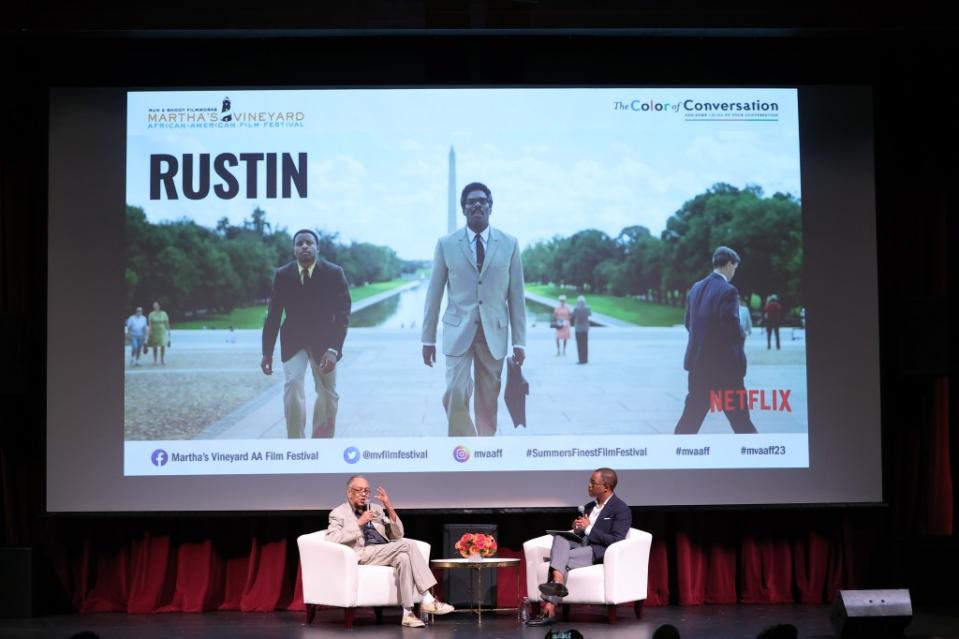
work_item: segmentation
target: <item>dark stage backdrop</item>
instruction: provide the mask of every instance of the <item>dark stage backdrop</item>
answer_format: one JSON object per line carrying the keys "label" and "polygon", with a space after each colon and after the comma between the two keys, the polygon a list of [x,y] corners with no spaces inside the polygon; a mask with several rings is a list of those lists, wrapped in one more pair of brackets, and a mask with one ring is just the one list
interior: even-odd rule
{"label": "dark stage backdrop", "polygon": [[[955,385],[949,331],[955,324],[948,302],[957,259],[947,249],[955,235],[956,119],[934,117],[935,106],[947,104],[956,40],[928,33],[896,32],[884,40],[869,32],[837,36],[826,31],[809,37],[756,39],[743,32],[737,37],[581,41],[570,64],[543,66],[500,41],[475,54],[424,62],[422,76],[453,83],[486,78],[520,82],[532,72],[549,81],[615,82],[641,73],[643,82],[864,83],[876,87],[876,147],[884,446],[884,497],[889,507],[782,510],[635,510],[634,522],[654,535],[648,603],[827,601],[838,587],[910,587],[916,601],[956,601],[959,546],[955,533]],[[262,48],[227,42],[166,42],[156,38],[123,45],[101,39],[32,39],[24,23],[20,40],[0,35],[8,91],[0,105],[0,119],[6,126],[0,171],[0,313],[13,318],[4,328],[0,423],[0,545],[31,546],[38,561],[43,599],[51,608],[143,612],[166,610],[268,610],[298,607],[296,535],[325,527],[325,515],[180,516],[139,518],[54,517],[44,514],[44,314],[46,183],[46,93],[48,86],[111,85],[148,69],[153,83],[171,85],[184,76],[187,60],[221,60]],[[445,521],[476,521],[479,516],[499,526],[501,546],[515,550],[546,526],[568,523],[569,513],[500,513],[460,515],[405,512],[411,535],[439,546]],[[309,59],[335,82],[347,82],[342,68],[331,65],[350,56],[316,55],[323,47],[291,40],[273,60]],[[369,81],[381,81],[399,62],[421,60],[404,45],[387,62],[354,45],[358,63],[378,70]],[[252,65],[233,62],[214,74],[224,85],[241,83]],[[300,65],[269,66],[269,78],[280,84],[296,84]],[[620,51],[622,62],[605,67],[595,62],[606,51]],[[214,82],[199,66],[194,81]],[[334,39],[322,45],[341,53]]]}

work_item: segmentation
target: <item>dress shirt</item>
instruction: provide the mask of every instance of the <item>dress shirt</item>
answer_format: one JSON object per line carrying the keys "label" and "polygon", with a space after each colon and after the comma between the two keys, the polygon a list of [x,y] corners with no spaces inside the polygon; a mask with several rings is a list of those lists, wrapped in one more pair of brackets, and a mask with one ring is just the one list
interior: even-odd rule
{"label": "dress shirt", "polygon": [[601,504],[597,501],[595,506],[590,513],[589,518],[590,523],[584,531],[583,535],[588,536],[591,530],[599,518],[599,515],[603,508],[606,502]]}

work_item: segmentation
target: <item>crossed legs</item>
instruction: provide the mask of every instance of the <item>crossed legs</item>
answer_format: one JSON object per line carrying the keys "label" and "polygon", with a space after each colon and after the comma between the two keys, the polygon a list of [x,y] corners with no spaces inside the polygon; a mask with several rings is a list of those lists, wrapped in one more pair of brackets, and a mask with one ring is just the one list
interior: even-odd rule
{"label": "crossed legs", "polygon": [[[547,582],[552,582],[558,584],[564,584],[570,569],[589,566],[593,564],[593,558],[592,549],[587,545],[572,541],[559,536],[554,536],[550,554]],[[544,594],[542,598],[543,602],[543,615],[549,617],[554,617],[556,606],[562,603],[562,596]]]}
{"label": "crossed legs", "polygon": [[414,604],[414,592],[422,594],[435,585],[436,581],[426,561],[413,541],[404,539],[383,544],[364,546],[359,552],[359,564],[364,565],[377,565],[392,566],[395,570],[399,600],[404,608],[412,608]]}

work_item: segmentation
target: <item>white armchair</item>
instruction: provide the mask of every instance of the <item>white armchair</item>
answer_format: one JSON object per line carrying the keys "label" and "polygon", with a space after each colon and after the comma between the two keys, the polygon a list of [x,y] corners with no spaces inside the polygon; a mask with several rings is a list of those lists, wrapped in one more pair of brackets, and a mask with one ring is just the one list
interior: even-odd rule
{"label": "white armchair", "polygon": [[[342,544],[326,541],[326,529],[298,537],[304,602],[306,606],[306,620],[309,625],[314,618],[316,605],[321,605],[344,608],[346,628],[352,628],[355,607],[373,607],[379,623],[383,606],[400,606],[393,567],[386,566],[359,565],[357,556],[354,550]],[[429,562],[430,544],[417,540],[410,540],[415,542],[423,557]]]}
{"label": "white armchair", "polygon": [[[568,616],[568,604],[595,604],[607,606],[609,623],[616,623],[616,605],[633,601],[637,618],[641,617],[642,605],[647,596],[648,567],[652,534],[631,527],[625,540],[614,543],[607,548],[603,563],[570,570],[565,584],[570,594],[563,599],[563,616]],[[538,586],[547,581],[548,561],[553,538],[550,534],[524,542],[524,553],[526,562],[527,596],[536,603],[541,597]]]}

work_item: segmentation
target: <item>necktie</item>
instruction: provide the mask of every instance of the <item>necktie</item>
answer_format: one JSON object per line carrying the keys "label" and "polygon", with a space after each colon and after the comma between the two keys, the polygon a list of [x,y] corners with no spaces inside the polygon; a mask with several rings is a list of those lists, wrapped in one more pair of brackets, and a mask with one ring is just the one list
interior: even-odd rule
{"label": "necktie", "polygon": [[310,274],[309,269],[303,269],[302,272],[302,283],[304,286],[308,284],[311,278],[310,279]]}
{"label": "necktie", "polygon": [[485,259],[485,250],[482,239],[481,235],[477,233],[475,237],[476,245],[476,253],[477,267],[479,271],[482,271],[484,259]]}

